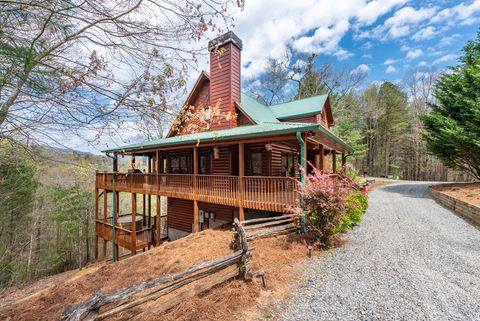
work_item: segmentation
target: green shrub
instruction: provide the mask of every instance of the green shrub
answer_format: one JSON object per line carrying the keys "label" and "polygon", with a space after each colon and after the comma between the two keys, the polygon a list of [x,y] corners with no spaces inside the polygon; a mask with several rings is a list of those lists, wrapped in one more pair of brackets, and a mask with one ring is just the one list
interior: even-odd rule
{"label": "green shrub", "polygon": [[363,214],[368,208],[368,200],[367,195],[363,193],[356,189],[353,189],[348,197],[346,197],[345,201],[346,210],[341,216],[341,222],[333,227],[332,230],[333,233],[340,233],[352,228],[361,222]]}

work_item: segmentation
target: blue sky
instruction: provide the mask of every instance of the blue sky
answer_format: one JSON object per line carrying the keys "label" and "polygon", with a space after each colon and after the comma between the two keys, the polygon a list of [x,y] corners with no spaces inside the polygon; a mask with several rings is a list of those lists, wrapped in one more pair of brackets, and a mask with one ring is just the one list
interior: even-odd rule
{"label": "blue sky", "polygon": [[255,79],[264,69],[265,58],[280,58],[287,50],[295,57],[308,55],[313,52],[319,54],[319,63],[329,61],[339,66],[348,65],[368,72],[367,82],[387,80],[401,84],[407,72],[424,67],[431,67],[440,70],[450,65],[455,65],[466,41],[474,38],[480,22],[480,1],[434,1],[376,0],[372,1],[350,0],[331,1],[315,0],[292,1],[288,0],[269,1],[259,0],[247,0],[244,11],[237,13],[237,24],[234,30],[244,42],[242,57],[244,67],[242,73],[245,81]]}
{"label": "blue sky", "polygon": [[[456,64],[462,48],[467,41],[474,38],[480,25],[480,0],[455,1],[451,0],[434,1],[390,0],[247,0],[243,11],[236,9],[232,12],[235,19],[234,31],[243,40],[242,63],[242,75],[244,87],[257,78],[265,69],[265,61],[270,58],[282,59],[287,51],[294,57],[305,57],[312,53],[319,54],[318,63],[331,62],[339,67],[347,66],[353,69],[357,68],[368,74],[364,85],[374,82],[390,81],[402,85],[407,74],[414,70],[427,67],[439,70]],[[71,148],[98,153],[107,146],[115,146],[142,141],[141,135],[130,129],[123,131],[122,137],[107,137],[97,146],[87,145],[81,140],[71,138]],[[191,71],[187,84],[187,90],[191,89],[201,69],[209,70],[207,53],[200,61],[196,69]],[[205,48],[208,41],[218,35],[208,31],[203,39],[191,46],[198,48]]]}

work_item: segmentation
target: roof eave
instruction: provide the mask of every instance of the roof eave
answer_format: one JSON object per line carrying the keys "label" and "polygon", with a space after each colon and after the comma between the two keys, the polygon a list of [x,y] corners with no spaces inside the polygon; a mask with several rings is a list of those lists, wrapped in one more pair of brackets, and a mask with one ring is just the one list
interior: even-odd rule
{"label": "roof eave", "polygon": [[183,142],[176,142],[163,144],[159,144],[145,145],[141,146],[135,145],[130,147],[126,146],[122,148],[103,150],[102,153],[116,153],[120,152],[124,153],[128,152],[139,151],[146,149],[158,147],[168,147],[177,146],[198,144],[203,142],[204,143],[216,141],[226,141],[238,139],[245,139],[255,137],[263,137],[273,135],[294,133],[298,131],[305,131],[318,130],[320,125],[316,124],[312,124],[297,128],[287,128],[269,132],[257,132],[242,134],[234,135],[222,138],[223,137],[210,137],[202,139],[190,140]]}

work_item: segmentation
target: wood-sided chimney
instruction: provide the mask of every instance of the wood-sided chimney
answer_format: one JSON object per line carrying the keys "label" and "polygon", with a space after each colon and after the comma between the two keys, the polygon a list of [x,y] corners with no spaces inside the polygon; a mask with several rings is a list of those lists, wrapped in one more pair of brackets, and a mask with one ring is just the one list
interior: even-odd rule
{"label": "wood-sided chimney", "polygon": [[[241,98],[241,59],[242,41],[231,31],[230,31],[208,42],[208,48],[210,55],[210,103],[213,107],[220,101],[220,110],[224,116],[229,113],[235,114],[235,101],[240,102]],[[219,130],[237,127],[237,122],[235,117],[227,120],[223,118],[219,120],[212,119],[210,130]]]}

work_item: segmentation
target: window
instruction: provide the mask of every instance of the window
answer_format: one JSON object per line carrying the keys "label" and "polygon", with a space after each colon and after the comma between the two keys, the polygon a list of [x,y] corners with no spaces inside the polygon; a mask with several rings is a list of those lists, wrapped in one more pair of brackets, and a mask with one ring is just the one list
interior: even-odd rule
{"label": "window", "polygon": [[185,155],[180,155],[176,156],[171,156],[170,159],[170,173],[177,174],[183,174],[188,173],[188,165],[187,156]]}
{"label": "window", "polygon": [[295,176],[293,162],[293,154],[282,154],[281,159],[282,173],[281,171],[282,176],[288,177],[292,177]]}
{"label": "window", "polygon": [[208,159],[206,155],[200,155],[199,162],[199,174],[207,174],[207,163]]}
{"label": "window", "polygon": [[262,153],[252,153],[251,157],[252,169],[252,174],[255,175],[262,175]]}

